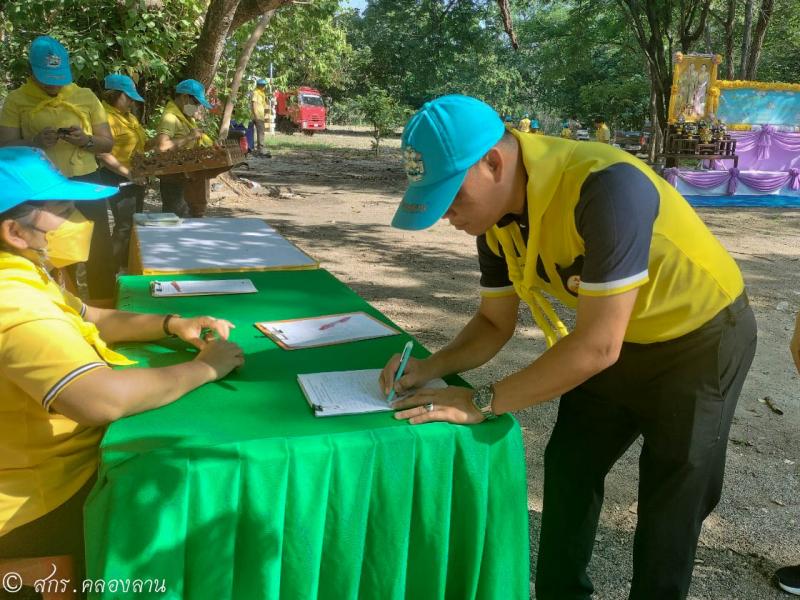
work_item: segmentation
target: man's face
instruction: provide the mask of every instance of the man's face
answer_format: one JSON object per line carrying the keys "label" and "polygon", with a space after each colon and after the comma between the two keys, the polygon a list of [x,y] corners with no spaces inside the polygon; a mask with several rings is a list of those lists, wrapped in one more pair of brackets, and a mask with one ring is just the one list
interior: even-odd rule
{"label": "man's face", "polygon": [[46,85],[34,78],[34,80],[37,84],[44,92],[50,96],[54,97],[58,95],[58,94],[64,86],[56,85]]}
{"label": "man's face", "polygon": [[511,174],[509,169],[502,169],[502,159],[499,152],[491,152],[470,169],[452,204],[443,217],[449,220],[451,225],[474,236],[480,235],[486,232],[508,212],[507,208],[510,204],[511,187],[509,180]]}

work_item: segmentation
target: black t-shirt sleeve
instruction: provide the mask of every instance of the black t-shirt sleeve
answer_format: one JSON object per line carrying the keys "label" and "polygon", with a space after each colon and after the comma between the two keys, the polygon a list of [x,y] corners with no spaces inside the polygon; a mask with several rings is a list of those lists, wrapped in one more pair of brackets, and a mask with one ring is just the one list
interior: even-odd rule
{"label": "black t-shirt sleeve", "polygon": [[502,254],[499,256],[492,251],[487,242],[485,234],[476,237],[480,271],[480,284],[483,289],[488,290],[495,288],[506,288],[512,285],[509,276],[507,263],[502,253],[502,248],[498,251]]}
{"label": "black t-shirt sleeve", "polygon": [[659,192],[644,173],[634,166],[626,163],[617,163],[589,176],[583,184],[580,199],[575,209],[575,221],[578,232],[584,241],[585,249],[584,265],[581,274],[580,293],[587,295],[611,295],[623,292],[642,284],[648,280],[648,263],[654,223],[659,211]]}

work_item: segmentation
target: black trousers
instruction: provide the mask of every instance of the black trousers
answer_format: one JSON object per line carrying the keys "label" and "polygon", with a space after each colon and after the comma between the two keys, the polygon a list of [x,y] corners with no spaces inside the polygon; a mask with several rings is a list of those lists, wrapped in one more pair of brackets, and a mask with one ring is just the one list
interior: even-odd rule
{"label": "black trousers", "polygon": [[[85,577],[85,552],[83,507],[96,479],[94,474],[80,490],[63,504],[40,518],[19,527],[0,537],[0,558],[31,558],[64,555],[72,555],[74,568],[74,578],[73,583],[77,583],[76,589],[81,590],[81,583]],[[61,579],[62,575],[56,575],[55,579]]]}
{"label": "black trousers", "polygon": [[[87,282],[90,299],[109,299],[114,298],[116,291],[116,264],[114,260],[109,221],[108,216],[108,201],[104,200],[75,202],[75,206],[86,218],[94,223],[89,258],[86,264]],[[99,170],[89,174],[72,177],[73,181],[89,182],[104,185],[103,177]]]}
{"label": "black trousers", "polygon": [[138,212],[143,212],[144,205],[145,187],[137,184],[133,184],[126,178],[105,168],[100,168],[98,177],[104,185],[117,186],[122,184],[117,195],[109,199],[110,208],[114,217],[114,225],[111,240],[112,248],[116,269],[127,268],[129,260],[129,250],[134,214]]}
{"label": "black trousers", "polygon": [[624,344],[618,362],[562,397],[555,426],[546,449],[543,510],[536,578],[537,600],[589,600],[594,589],[585,569],[590,561],[603,499],[605,476],[617,460],[640,435],[644,439],[639,461],[638,518],[633,551],[633,579],[629,598],[633,600],[670,600],[687,598],[701,525],[721,496],[729,430],[737,401],[756,350],[756,321],[745,294],[705,325],[673,341],[650,344]]}

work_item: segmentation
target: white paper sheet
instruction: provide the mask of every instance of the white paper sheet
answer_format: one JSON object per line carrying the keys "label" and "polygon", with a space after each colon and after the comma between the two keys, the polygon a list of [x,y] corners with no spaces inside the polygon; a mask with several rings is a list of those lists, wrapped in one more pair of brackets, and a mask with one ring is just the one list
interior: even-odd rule
{"label": "white paper sheet", "polygon": [[197,280],[175,281],[151,281],[151,293],[153,297],[195,296],[200,295],[218,295],[254,293],[258,291],[250,279],[234,279],[230,280]]}
{"label": "white paper sheet", "polygon": [[[330,372],[298,375],[298,381],[316,415],[321,417],[390,411],[392,409],[379,386],[380,369],[361,370]],[[424,388],[437,389],[448,387],[442,379],[437,379],[426,384]],[[396,399],[411,395],[407,394]]]}
{"label": "white paper sheet", "polygon": [[283,321],[263,322],[255,324],[259,329],[287,349],[296,349],[309,348],[395,335],[399,332],[363,312],[354,312],[327,316]]}

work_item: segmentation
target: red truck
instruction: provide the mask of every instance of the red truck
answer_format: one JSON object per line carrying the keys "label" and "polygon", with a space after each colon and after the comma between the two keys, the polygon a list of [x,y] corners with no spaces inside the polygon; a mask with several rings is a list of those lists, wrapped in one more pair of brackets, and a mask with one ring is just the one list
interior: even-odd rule
{"label": "red truck", "polygon": [[280,131],[291,134],[298,130],[308,135],[313,135],[314,132],[326,130],[326,110],[323,100],[319,91],[309,87],[300,87],[286,92],[275,91],[277,121],[276,128]]}

